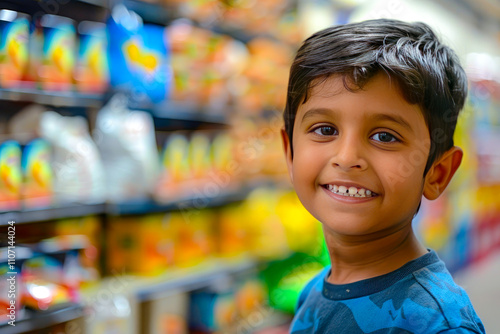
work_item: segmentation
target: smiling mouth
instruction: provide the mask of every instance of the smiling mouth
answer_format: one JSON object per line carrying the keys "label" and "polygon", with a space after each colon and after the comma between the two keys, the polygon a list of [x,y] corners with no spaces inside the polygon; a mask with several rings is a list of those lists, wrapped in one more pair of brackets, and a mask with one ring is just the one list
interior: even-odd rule
{"label": "smiling mouth", "polygon": [[329,184],[323,185],[323,187],[332,193],[348,197],[364,198],[368,198],[378,196],[378,194],[370,190],[364,188],[350,187]]}

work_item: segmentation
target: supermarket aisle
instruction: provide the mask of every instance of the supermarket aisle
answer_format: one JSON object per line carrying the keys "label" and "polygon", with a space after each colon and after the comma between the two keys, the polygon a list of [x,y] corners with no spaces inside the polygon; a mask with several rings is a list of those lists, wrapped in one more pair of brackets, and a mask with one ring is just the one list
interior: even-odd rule
{"label": "supermarket aisle", "polygon": [[462,286],[468,293],[476,311],[482,320],[486,329],[486,333],[500,333],[500,318],[499,314],[500,300],[500,285],[499,281],[500,273],[500,250],[498,250],[483,261],[470,267],[463,271],[454,274],[456,282]]}

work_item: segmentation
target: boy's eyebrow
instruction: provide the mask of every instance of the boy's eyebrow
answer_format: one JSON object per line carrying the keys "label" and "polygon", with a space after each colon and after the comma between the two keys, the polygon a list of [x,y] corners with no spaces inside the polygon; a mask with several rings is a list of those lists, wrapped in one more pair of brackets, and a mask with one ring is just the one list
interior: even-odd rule
{"label": "boy's eyebrow", "polygon": [[388,121],[396,123],[401,125],[406,128],[410,131],[413,132],[413,130],[410,124],[402,117],[398,115],[382,114],[375,114],[370,116],[370,118],[374,121]]}
{"label": "boy's eyebrow", "polygon": [[331,112],[332,111],[326,108],[313,108],[304,113],[303,117],[302,118],[302,122],[304,122],[304,120],[310,117],[312,117],[316,115],[329,115]]}

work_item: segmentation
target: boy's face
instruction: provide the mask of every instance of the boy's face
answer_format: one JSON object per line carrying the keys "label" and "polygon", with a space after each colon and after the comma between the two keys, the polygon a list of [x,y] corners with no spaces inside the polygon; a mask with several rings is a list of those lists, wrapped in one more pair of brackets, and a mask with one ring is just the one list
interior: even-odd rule
{"label": "boy's face", "polygon": [[378,232],[387,233],[410,224],[421,199],[424,187],[424,171],[430,148],[430,139],[427,126],[419,106],[407,103],[400,93],[398,87],[384,74],[379,74],[366,84],[362,90],[350,92],[345,89],[341,77],[335,76],[312,88],[309,100],[300,106],[295,119],[293,137],[293,160],[291,155],[288,137],[284,135],[286,156],[290,176],[299,198],[308,211],[318,219],[329,231],[345,235],[360,236]]}

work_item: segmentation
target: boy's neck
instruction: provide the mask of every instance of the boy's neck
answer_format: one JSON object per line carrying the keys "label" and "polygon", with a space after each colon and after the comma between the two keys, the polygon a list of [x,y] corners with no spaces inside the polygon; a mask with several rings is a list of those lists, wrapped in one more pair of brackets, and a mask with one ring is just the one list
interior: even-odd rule
{"label": "boy's neck", "polygon": [[410,224],[401,229],[382,237],[372,236],[367,236],[365,240],[360,240],[359,238],[340,236],[328,233],[326,229],[324,231],[326,241],[329,251],[332,266],[331,273],[327,281],[333,284],[346,284],[386,274],[399,268],[408,262],[417,258],[427,253],[427,249],[419,242],[414,233]]}

